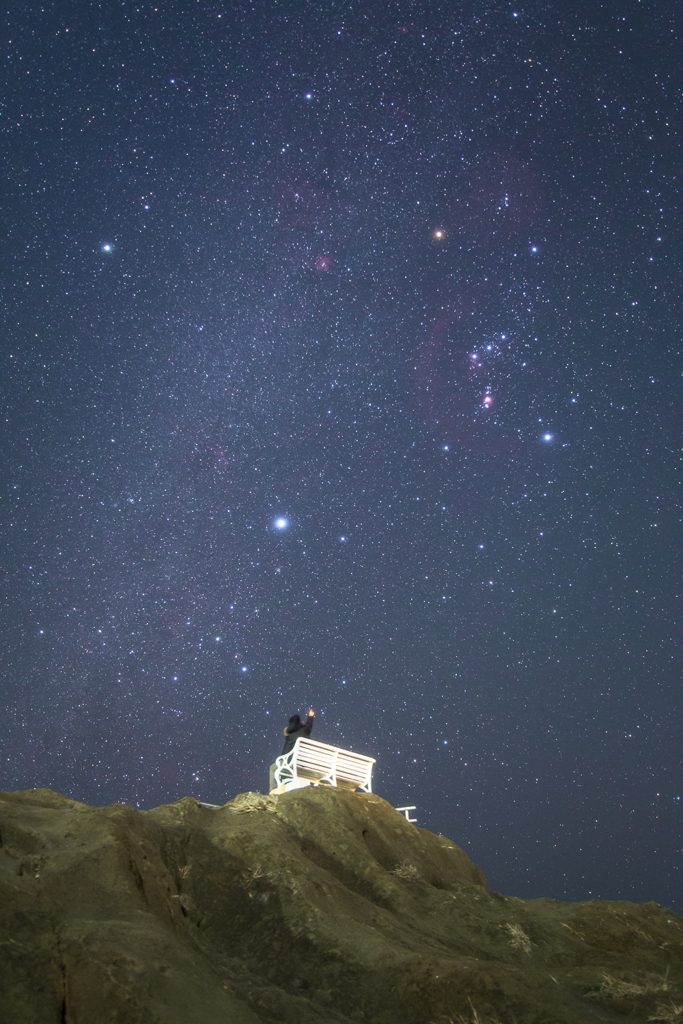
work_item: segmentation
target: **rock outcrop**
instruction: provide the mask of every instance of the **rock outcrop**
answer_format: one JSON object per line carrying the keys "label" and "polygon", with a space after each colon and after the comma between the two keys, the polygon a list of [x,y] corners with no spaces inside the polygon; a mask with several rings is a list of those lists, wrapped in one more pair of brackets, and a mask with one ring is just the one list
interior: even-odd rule
{"label": "rock outcrop", "polygon": [[452,841],[415,827],[379,797],[312,787],[275,798],[246,793],[215,810],[188,798],[145,812],[119,805],[93,809],[47,790],[0,794],[0,1021],[5,1024],[237,1024],[364,1021],[373,1024],[444,1024],[469,1021],[526,1024],[584,1024],[591,1021],[683,1021],[683,919],[659,905],[596,901],[574,904],[545,900],[525,901],[491,892],[482,873]]}

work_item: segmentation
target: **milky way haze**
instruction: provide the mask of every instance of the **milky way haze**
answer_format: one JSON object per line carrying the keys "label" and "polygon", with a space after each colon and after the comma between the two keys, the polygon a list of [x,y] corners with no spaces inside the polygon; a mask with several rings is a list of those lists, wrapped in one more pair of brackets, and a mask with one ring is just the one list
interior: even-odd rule
{"label": "milky way haze", "polygon": [[498,890],[522,897],[651,899],[681,909],[680,457],[681,17],[669,0],[525,4],[337,2],[72,3],[15,6],[8,17],[2,109],[4,217],[2,323],[3,756],[0,789],[54,788],[88,803],[130,802],[145,808],[189,794],[217,804],[246,789],[263,789],[288,716],[316,708],[315,737],[377,757],[376,791],[396,804],[417,804],[417,822],[462,844]]}

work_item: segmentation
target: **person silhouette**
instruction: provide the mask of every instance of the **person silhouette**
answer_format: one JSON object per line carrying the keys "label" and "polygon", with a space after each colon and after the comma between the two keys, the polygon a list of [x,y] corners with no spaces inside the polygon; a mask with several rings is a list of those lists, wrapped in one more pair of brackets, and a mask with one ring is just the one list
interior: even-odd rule
{"label": "person silhouette", "polygon": [[288,724],[283,731],[285,738],[282,754],[288,753],[293,747],[297,739],[301,736],[308,738],[311,734],[315,714],[313,709],[309,709],[307,719],[303,722],[298,714],[291,716]]}
{"label": "person silhouette", "polygon": [[[303,722],[298,714],[291,716],[287,725],[283,731],[285,738],[282,754],[288,754],[292,749],[296,741],[299,737],[310,737],[313,725],[315,714],[312,708],[308,712],[307,719]],[[275,791],[275,776],[276,764],[271,764],[269,772],[269,792]]]}

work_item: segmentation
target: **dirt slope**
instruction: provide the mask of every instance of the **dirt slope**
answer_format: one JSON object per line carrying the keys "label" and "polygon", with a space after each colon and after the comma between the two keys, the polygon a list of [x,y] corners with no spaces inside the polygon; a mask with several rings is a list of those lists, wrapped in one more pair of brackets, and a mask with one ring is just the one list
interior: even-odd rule
{"label": "dirt slope", "polygon": [[481,872],[452,841],[416,828],[378,796],[310,788],[275,798],[246,793],[217,810],[188,799],[144,813],[122,805],[93,809],[46,790],[0,795],[0,1024],[238,1024],[365,1021],[374,1024],[422,1024],[477,1020],[514,1024],[585,1024],[592,1021],[683,1022],[683,919],[658,905],[595,901],[572,905],[548,900],[525,901],[491,893]]}

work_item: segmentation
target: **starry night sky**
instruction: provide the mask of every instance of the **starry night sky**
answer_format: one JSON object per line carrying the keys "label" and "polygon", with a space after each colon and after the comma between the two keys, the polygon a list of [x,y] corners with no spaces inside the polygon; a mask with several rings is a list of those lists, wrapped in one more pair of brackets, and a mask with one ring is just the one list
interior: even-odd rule
{"label": "starry night sky", "polygon": [[189,794],[216,804],[266,784],[289,715],[316,708],[314,737],[376,756],[375,790],[395,804],[416,804],[418,824],[454,838],[486,873],[493,888],[520,897],[651,899],[683,910],[680,639],[681,209],[681,12],[668,0],[504,3],[268,0],[91,3],[11,4],[0,125],[3,135],[2,349],[2,790],[50,787],[89,803],[129,802],[145,809]]}

